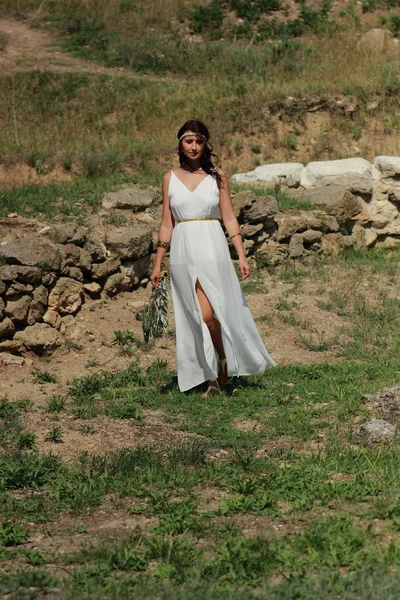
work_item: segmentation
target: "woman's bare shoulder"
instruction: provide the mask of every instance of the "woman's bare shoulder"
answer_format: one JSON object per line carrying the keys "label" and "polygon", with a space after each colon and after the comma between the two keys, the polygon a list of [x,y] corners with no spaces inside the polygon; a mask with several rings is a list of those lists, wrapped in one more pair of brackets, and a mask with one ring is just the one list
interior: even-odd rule
{"label": "woman's bare shoulder", "polygon": [[171,177],[172,171],[173,170],[170,170],[163,175],[162,180],[163,183],[168,183]]}

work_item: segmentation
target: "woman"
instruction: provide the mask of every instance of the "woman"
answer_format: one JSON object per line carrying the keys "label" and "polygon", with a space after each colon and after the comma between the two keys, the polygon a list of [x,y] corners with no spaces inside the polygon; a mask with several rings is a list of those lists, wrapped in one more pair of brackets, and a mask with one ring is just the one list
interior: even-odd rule
{"label": "woman", "polygon": [[178,131],[180,167],[164,175],[162,182],[163,200],[163,215],[159,232],[155,264],[150,279],[154,287],[158,286],[162,261],[170,247],[171,288],[175,315],[179,390],[184,391],[207,381],[208,386],[203,398],[220,393],[218,378],[221,384],[229,383],[233,375],[262,374],[266,367],[275,364],[269,355],[258,333],[244,297],[230,257],[227,242],[219,221],[220,214],[227,232],[237,252],[242,279],[247,279],[250,274],[250,267],[245,255],[240,228],[232,207],[227,177],[221,169],[216,169],[212,161],[214,155],[209,144],[209,131],[201,121],[189,120]]}

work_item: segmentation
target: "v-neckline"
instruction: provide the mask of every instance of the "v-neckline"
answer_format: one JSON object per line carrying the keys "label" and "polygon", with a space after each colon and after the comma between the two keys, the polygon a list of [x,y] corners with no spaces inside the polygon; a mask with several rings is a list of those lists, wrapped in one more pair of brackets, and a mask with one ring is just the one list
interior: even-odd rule
{"label": "v-neckline", "polygon": [[199,184],[195,187],[193,191],[188,188],[184,182],[173,172],[175,171],[171,171],[171,172],[175,177],[185,188],[190,194],[193,194],[206,179],[211,176],[208,173],[205,178],[201,180]]}

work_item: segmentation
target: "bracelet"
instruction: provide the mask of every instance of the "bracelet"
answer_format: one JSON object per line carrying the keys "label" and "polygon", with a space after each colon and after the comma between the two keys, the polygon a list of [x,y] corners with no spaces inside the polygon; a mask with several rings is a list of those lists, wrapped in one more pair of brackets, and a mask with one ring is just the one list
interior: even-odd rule
{"label": "bracelet", "polygon": [[240,232],[236,233],[234,235],[230,236],[231,241],[235,236],[240,236],[238,235],[242,236],[242,233]]}
{"label": "bracelet", "polygon": [[157,248],[162,248],[168,250],[170,246],[170,243],[166,242],[158,241],[157,246]]}

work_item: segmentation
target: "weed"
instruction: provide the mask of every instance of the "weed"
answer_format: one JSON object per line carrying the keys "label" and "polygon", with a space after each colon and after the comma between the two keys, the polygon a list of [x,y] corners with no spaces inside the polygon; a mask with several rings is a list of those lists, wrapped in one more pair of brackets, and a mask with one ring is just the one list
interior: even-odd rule
{"label": "weed", "polygon": [[38,368],[35,368],[32,374],[34,383],[38,384],[53,383],[58,383],[59,380],[57,376],[49,372],[42,370]]}
{"label": "weed", "polygon": [[33,432],[29,431],[22,431],[19,435],[17,439],[16,444],[17,448],[22,449],[20,450],[27,449],[33,449],[35,446],[36,440],[36,436]]}
{"label": "weed", "polygon": [[68,352],[69,352],[72,350],[80,351],[84,349],[84,346],[75,342],[71,340],[66,340],[65,343],[65,347]]}
{"label": "weed", "polygon": [[80,432],[84,435],[90,435],[94,433],[94,426],[92,425],[85,424],[80,427]]}
{"label": "weed", "polygon": [[322,352],[327,350],[331,347],[331,343],[324,339],[325,337],[325,331],[318,331],[317,329],[313,329],[308,335],[301,333],[298,337],[299,342],[309,350],[312,352]]}
{"label": "weed", "polygon": [[46,409],[45,409],[47,413],[58,413],[64,410],[65,410],[65,398],[62,397],[57,395],[52,395],[47,401]]}
{"label": "weed", "polygon": [[115,213],[110,213],[110,214],[103,217],[103,223],[113,225],[117,227],[120,227],[126,224],[126,217],[123,215]]}
{"label": "weed", "polygon": [[49,429],[44,439],[47,442],[58,443],[62,443],[63,441],[62,437],[63,435],[63,428],[60,426],[54,426]]}
{"label": "weed", "polygon": [[18,523],[14,521],[4,521],[0,529],[0,543],[6,547],[19,545],[25,542],[28,537],[28,532]]}

